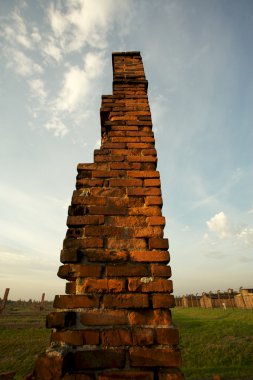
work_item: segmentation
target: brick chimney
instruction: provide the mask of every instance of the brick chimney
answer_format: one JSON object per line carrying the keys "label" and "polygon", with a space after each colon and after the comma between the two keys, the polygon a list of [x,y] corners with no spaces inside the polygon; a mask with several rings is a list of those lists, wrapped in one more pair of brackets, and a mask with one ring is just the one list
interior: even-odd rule
{"label": "brick chimney", "polygon": [[168,239],[163,236],[165,219],[162,215],[162,202],[159,173],[156,169],[157,163],[157,155],[147,92],[148,83],[145,76],[140,52],[121,52],[112,54],[113,72],[113,95],[102,96],[102,103],[100,112],[102,137],[100,149],[94,151],[94,163],[79,164],[76,186],[69,209],[67,223],[68,228],[61,253],[61,261],[63,265],[59,267],[58,276],[68,281],[66,285],[66,295],[55,296],[54,305],[56,311],[49,314],[47,318],[47,327],[52,329],[50,348],[38,357],[35,366],[34,375],[37,380],[134,380],[182,380],[183,376],[178,368],[181,363],[180,353],[177,348],[178,340],[178,331],[172,323],[170,308],[174,307],[174,298],[172,293],[171,271],[169,265]]}

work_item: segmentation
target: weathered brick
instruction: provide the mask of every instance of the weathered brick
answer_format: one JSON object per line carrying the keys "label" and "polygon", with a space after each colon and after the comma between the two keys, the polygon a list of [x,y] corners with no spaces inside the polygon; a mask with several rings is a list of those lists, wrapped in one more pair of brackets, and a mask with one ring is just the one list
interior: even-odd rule
{"label": "weathered brick", "polygon": [[110,179],[109,181],[110,187],[137,187],[142,186],[142,179]]}
{"label": "weathered brick", "polygon": [[110,326],[123,325],[127,325],[129,324],[127,311],[123,310],[100,310],[98,311],[81,312],[80,315],[80,322],[85,326]]}
{"label": "weathered brick", "polygon": [[71,368],[72,362],[72,358],[71,354],[62,354],[58,352],[52,352],[50,356],[46,353],[40,354],[37,358],[35,362],[34,375],[36,379],[47,379],[51,380],[55,379],[56,380],[61,379],[66,372]]}
{"label": "weathered brick", "polygon": [[160,175],[158,171],[147,171],[141,170],[139,171],[128,171],[127,173],[128,177],[139,178],[160,178]]}
{"label": "weathered brick", "polygon": [[127,232],[128,232],[125,227],[113,227],[109,225],[104,225],[102,226],[87,226],[85,229],[85,235],[88,236],[106,236],[123,237],[127,236]]}
{"label": "weathered brick", "polygon": [[90,278],[85,280],[82,282],[84,283],[77,286],[77,290],[80,292],[87,293],[106,293],[104,292],[111,293],[109,292],[116,293],[123,292],[125,289],[125,280],[107,279],[94,279]]}
{"label": "weathered brick", "polygon": [[128,329],[123,329],[116,328],[107,330],[101,332],[101,339],[102,345],[110,347],[128,346],[132,345],[132,335],[130,330]]}
{"label": "weathered brick", "polygon": [[151,275],[152,275],[156,277],[164,277],[168,278],[171,277],[171,267],[167,265],[152,264],[150,265],[150,269]]}
{"label": "weathered brick", "polygon": [[154,349],[150,348],[139,348],[130,348],[129,352],[130,358],[130,365],[134,367],[177,367],[181,365],[181,357],[179,351],[171,348],[158,348]]}
{"label": "weathered brick", "polygon": [[160,185],[160,179],[144,179],[144,183],[143,186],[146,187],[160,187],[161,183]]}
{"label": "weathered brick", "polygon": [[108,171],[98,170],[96,171],[92,171],[92,177],[95,178],[104,178],[121,177],[125,175],[125,171],[121,170],[112,170]]}
{"label": "weathered brick", "polygon": [[[102,197],[95,197],[91,196],[87,197],[81,196],[73,196],[72,199],[72,205],[105,205],[106,203],[106,198]],[[107,174],[108,176],[108,171]]]}
{"label": "weathered brick", "polygon": [[110,164],[110,168],[114,170],[123,170],[121,169],[130,170],[139,170],[141,165],[140,163],[132,163],[124,162],[120,162],[118,163],[112,163]]}
{"label": "weathered brick", "polygon": [[121,207],[103,206],[89,206],[89,212],[90,214],[101,215],[125,215],[127,212],[127,208],[125,207]]}
{"label": "weathered brick", "polygon": [[58,274],[57,272],[58,277],[63,278],[70,279],[74,279],[78,277],[101,277],[102,267],[101,265],[87,265],[81,264],[83,265],[77,264],[66,264],[64,265],[59,267]]}
{"label": "weathered brick", "polygon": [[47,315],[46,323],[46,327],[49,328],[63,328],[70,327],[74,325],[76,321],[76,313],[74,312],[52,312]]}
{"label": "weathered brick", "polygon": [[[157,157],[155,156],[148,156],[134,155],[130,155],[128,156],[127,157],[127,161],[132,162],[151,162],[156,163],[157,161]],[[145,186],[147,186],[146,184]]]}
{"label": "weathered brick", "polygon": [[128,264],[121,264],[107,265],[105,269],[105,276],[109,277],[113,277],[140,276],[146,276],[148,273],[148,269],[146,265],[136,264],[126,263]]}
{"label": "weathered brick", "polygon": [[147,196],[145,200],[145,204],[148,206],[153,205],[158,205],[162,206],[163,203],[162,198],[163,197],[157,196]]}
{"label": "weathered brick", "polygon": [[129,215],[134,216],[140,215],[151,216],[160,216],[161,214],[161,208],[157,206],[149,206],[147,207],[134,207],[128,210]]}
{"label": "weathered brick", "polygon": [[163,371],[159,371],[159,380],[185,380],[185,378],[181,371],[179,369],[175,369],[171,368],[170,369]]}
{"label": "weathered brick", "polygon": [[146,220],[145,216],[112,216],[108,217],[108,225],[112,226],[127,227],[140,227],[145,226],[146,222]]}
{"label": "weathered brick", "polygon": [[153,187],[146,188],[142,187],[140,188],[136,187],[138,188],[128,188],[127,190],[128,196],[146,196],[148,195],[157,196],[161,194],[161,192],[160,188],[151,188]]}
{"label": "weathered brick", "polygon": [[149,239],[149,249],[163,249],[167,250],[169,248],[169,244],[168,239],[157,238],[155,237]]}
{"label": "weathered brick", "polygon": [[99,250],[87,249],[89,250],[85,250],[84,255],[90,262],[103,262],[101,263],[108,262],[124,262],[128,260],[128,255],[126,251],[116,250],[110,249],[112,250],[107,249],[103,250]]}
{"label": "weathered brick", "polygon": [[98,186],[101,187],[103,186],[103,179],[93,179],[81,178],[83,179],[78,179],[76,183],[76,187],[78,188],[87,186],[88,187]]}
{"label": "weathered brick", "polygon": [[131,251],[129,252],[131,261],[142,262],[161,262],[168,263],[170,259],[170,256],[168,251]]}
{"label": "weathered brick", "polygon": [[107,244],[107,248],[110,249],[121,249],[119,250],[128,249],[145,249],[146,247],[146,243],[145,239],[141,238],[131,239],[124,239],[108,238]]}
{"label": "weathered brick", "polygon": [[94,380],[94,375],[90,374],[86,374],[68,373],[60,380]]}
{"label": "weathered brick", "polygon": [[128,294],[112,295],[108,294],[103,297],[103,303],[105,308],[145,308],[149,307],[149,302],[148,295],[135,293],[134,295],[130,294]]}
{"label": "weathered brick", "polygon": [[69,248],[71,249],[64,249],[61,251],[60,260],[63,263],[75,263],[80,262],[81,258],[81,254],[75,249]]}
{"label": "weathered brick", "polygon": [[129,314],[129,320],[131,325],[137,325],[156,326],[167,326],[171,325],[171,316],[170,311],[164,310],[151,310],[147,311],[131,311]]}
{"label": "weathered brick", "polygon": [[162,238],[163,236],[163,228],[159,226],[151,226],[149,227],[142,227],[133,229],[133,231],[132,236],[135,237],[146,237],[144,238],[158,237]]}
{"label": "weathered brick", "polygon": [[155,329],[155,340],[156,344],[163,345],[177,345],[179,342],[179,333],[178,329],[173,326],[166,328],[159,328]]}
{"label": "weathered brick", "polygon": [[163,279],[157,279],[153,277],[144,277],[140,278],[129,278],[128,281],[128,290],[131,292],[145,292],[143,293],[150,292],[172,292],[173,290],[172,286],[172,282],[171,280]]}
{"label": "weathered brick", "polygon": [[154,376],[153,372],[143,371],[140,370],[136,371],[130,370],[132,371],[126,370],[128,371],[116,371],[103,373],[98,375],[98,380],[154,380]]}
{"label": "weathered brick", "polygon": [[86,215],[82,216],[68,216],[67,222],[67,226],[70,227],[78,227],[86,225],[94,225],[103,224],[104,222],[104,216],[102,215]]}
{"label": "weathered brick", "polygon": [[84,331],[78,330],[68,330],[64,331],[53,331],[51,334],[51,342],[63,342],[69,345],[81,346],[85,344],[91,345],[95,345],[99,344],[99,332],[94,330],[88,330]]}
{"label": "weathered brick", "polygon": [[169,294],[154,294],[152,298],[153,306],[154,309],[161,308],[173,308],[175,305],[175,301],[174,296],[173,296]]}
{"label": "weathered brick", "polygon": [[161,216],[150,216],[152,217],[147,217],[147,219],[146,220],[149,225],[154,226],[159,225],[164,226],[165,224],[165,217]]}
{"label": "weathered brick", "polygon": [[60,296],[55,296],[53,307],[56,308],[64,309],[85,308],[98,308],[99,306],[99,298],[93,295],[88,295],[90,296],[84,295],[58,295]]}
{"label": "weathered brick", "polygon": [[111,350],[107,349],[101,349],[99,350],[92,350],[78,351],[74,353],[74,366],[75,370],[90,369],[113,368],[123,368],[125,363],[125,350],[115,349]]}
{"label": "weathered brick", "polygon": [[152,328],[137,328],[139,327],[132,329],[132,335],[133,345],[144,346],[151,345],[154,343],[153,330]]}
{"label": "weathered brick", "polygon": [[91,188],[90,191],[93,196],[104,197],[124,197],[126,194],[126,189],[122,188],[108,188],[105,187],[101,188]]}

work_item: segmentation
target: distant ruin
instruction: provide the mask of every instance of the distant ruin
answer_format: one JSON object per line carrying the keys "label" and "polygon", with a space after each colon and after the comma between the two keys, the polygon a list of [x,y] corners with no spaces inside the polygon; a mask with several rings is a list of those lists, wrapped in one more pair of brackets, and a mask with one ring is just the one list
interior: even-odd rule
{"label": "distant ruin", "polygon": [[148,83],[145,77],[141,56],[139,52],[112,53],[113,73],[113,95],[102,96],[102,105],[100,110],[102,139],[101,148],[94,151],[94,163],[78,165],[78,172],[76,186],[69,209],[67,223],[68,228],[61,255],[62,265],[59,269],[58,276],[68,281],[66,285],[66,295],[56,296],[54,302],[55,312],[50,313],[47,318],[47,327],[52,329],[50,349],[39,356],[35,364],[34,378],[38,380],[62,379],[67,380],[180,380],[184,378],[179,368],[181,364],[181,356],[177,347],[179,338],[178,330],[173,324],[170,310],[175,304],[172,292],[171,270],[169,266],[168,240],[162,236],[166,218],[162,215],[162,200],[160,184],[160,173],[156,171],[157,156],[147,93]]}

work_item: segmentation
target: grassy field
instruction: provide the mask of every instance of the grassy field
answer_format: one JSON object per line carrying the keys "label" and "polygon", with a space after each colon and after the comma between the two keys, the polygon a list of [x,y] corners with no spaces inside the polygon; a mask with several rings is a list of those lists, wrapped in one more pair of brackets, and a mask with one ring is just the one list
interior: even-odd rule
{"label": "grassy field", "polygon": [[211,379],[213,374],[220,374],[222,379],[235,378],[249,378],[253,379],[253,310],[245,310],[233,309],[229,310],[215,309],[185,308],[177,308],[173,310],[173,321],[180,328],[181,342],[180,346],[183,358],[183,370],[187,379]]}
{"label": "grassy field", "polygon": [[[173,312],[173,321],[180,328],[181,340],[180,346],[183,358],[183,370],[187,379],[212,379],[213,374],[220,374],[223,379],[253,379],[253,310],[231,310],[188,308],[175,308]],[[0,316],[0,373],[7,371],[16,371],[15,380],[19,380],[32,370],[35,358],[38,353],[42,352],[48,347],[50,331],[44,328],[45,324],[45,316],[50,309],[50,305],[41,313],[37,307],[26,306],[18,307],[8,304],[6,312]]]}

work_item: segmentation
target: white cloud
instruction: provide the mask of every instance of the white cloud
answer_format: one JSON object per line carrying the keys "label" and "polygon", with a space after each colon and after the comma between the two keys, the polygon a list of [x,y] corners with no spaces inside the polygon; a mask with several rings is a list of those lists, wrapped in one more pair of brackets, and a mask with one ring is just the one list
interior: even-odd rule
{"label": "white cloud", "polygon": [[208,221],[206,222],[208,227],[210,231],[217,233],[218,237],[222,239],[227,237],[230,236],[231,230],[227,217],[223,212],[221,212],[217,214]]}
{"label": "white cloud", "polygon": [[241,241],[246,245],[252,245],[253,243],[253,228],[251,227],[243,227],[237,234],[237,238]]}
{"label": "white cloud", "polygon": [[6,55],[8,60],[7,65],[7,67],[12,68],[15,72],[17,74],[22,76],[27,77],[31,76],[35,74],[40,74],[43,72],[43,68],[38,64],[33,61],[32,59],[27,56],[21,51],[17,49],[13,48],[9,48],[8,50],[7,48]]}
{"label": "white cloud", "polygon": [[28,84],[30,88],[32,96],[38,98],[42,104],[47,96],[47,93],[44,88],[44,82],[40,79],[32,79],[28,81]]}
{"label": "white cloud", "polygon": [[98,49],[104,49],[107,45],[107,32],[114,27],[115,22],[121,23],[121,29],[125,34],[131,13],[131,7],[132,1],[118,1],[116,6],[114,0],[102,0],[98,2],[91,0],[75,0],[73,1],[69,1],[65,9],[60,9],[54,6],[50,6],[48,10],[48,17],[51,28],[54,34],[58,39],[59,47],[60,45],[65,52],[70,52],[79,50],[82,47],[89,45]]}
{"label": "white cloud", "polygon": [[49,130],[53,130],[55,136],[58,137],[64,137],[69,131],[69,129],[67,127],[59,118],[55,117],[56,118],[53,118],[48,122],[45,124],[45,128]]}
{"label": "white cloud", "polygon": [[60,48],[56,46],[56,45],[52,38],[51,40],[47,42],[43,49],[44,53],[45,53],[50,57],[51,57],[57,62],[59,62],[62,58],[61,50]]}

